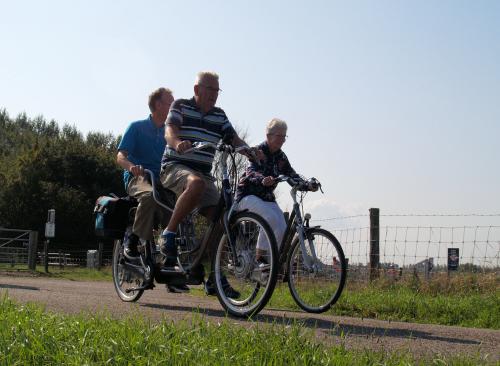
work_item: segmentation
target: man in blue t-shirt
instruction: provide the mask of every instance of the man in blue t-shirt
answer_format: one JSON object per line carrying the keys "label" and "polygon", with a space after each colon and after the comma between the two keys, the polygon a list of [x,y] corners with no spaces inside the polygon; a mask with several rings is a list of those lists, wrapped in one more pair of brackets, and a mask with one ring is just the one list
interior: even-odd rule
{"label": "man in blue t-shirt", "polygon": [[140,238],[147,240],[153,240],[153,230],[155,211],[162,217],[162,226],[166,225],[164,214],[156,204],[152,196],[152,186],[143,173],[145,168],[152,171],[157,179],[159,179],[161,160],[166,144],[164,136],[165,130],[165,122],[170,106],[174,100],[171,89],[159,88],[149,96],[149,106],[151,113],[147,119],[133,122],[127,128],[118,147],[117,162],[124,170],[123,176],[126,192],[131,196],[137,198],[139,203],[131,233],[127,232],[124,243],[124,255],[129,258],[138,256],[137,246]]}

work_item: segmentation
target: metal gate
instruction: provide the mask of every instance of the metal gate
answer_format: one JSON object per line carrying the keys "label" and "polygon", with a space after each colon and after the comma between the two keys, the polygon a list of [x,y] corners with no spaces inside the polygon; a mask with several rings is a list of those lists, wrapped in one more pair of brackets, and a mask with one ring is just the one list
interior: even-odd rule
{"label": "metal gate", "polygon": [[29,269],[34,270],[36,266],[36,254],[38,234],[37,231],[0,228],[0,264],[13,267],[17,265],[25,266],[26,265]]}

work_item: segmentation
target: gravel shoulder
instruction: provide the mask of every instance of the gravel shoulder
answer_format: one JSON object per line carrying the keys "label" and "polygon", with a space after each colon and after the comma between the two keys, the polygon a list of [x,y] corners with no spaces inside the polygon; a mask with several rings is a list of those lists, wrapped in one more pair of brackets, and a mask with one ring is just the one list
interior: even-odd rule
{"label": "gravel shoulder", "polygon": [[487,356],[490,361],[500,361],[500,330],[495,330],[384,321],[286,311],[266,308],[256,317],[249,321],[227,317],[216,298],[195,296],[188,294],[169,294],[163,285],[158,285],[154,290],[146,292],[137,303],[124,303],[117,297],[112,282],[90,282],[0,275],[0,297],[7,293],[10,298],[19,303],[34,302],[43,305],[47,311],[69,314],[90,314],[101,313],[114,317],[120,317],[139,313],[154,320],[167,319],[175,322],[189,320],[196,316],[201,316],[208,321],[216,323],[229,322],[245,327],[257,327],[272,324],[283,324],[300,323],[304,328],[314,331],[319,341],[328,344],[343,344],[350,349],[364,349],[392,351],[398,350],[409,351],[417,357],[421,357],[432,354],[453,355],[463,354]]}

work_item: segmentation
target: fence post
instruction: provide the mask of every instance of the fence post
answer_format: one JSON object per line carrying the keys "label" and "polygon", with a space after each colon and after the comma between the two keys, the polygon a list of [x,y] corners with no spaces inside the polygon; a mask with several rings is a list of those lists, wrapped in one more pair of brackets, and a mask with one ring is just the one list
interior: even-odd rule
{"label": "fence post", "polygon": [[45,273],[48,273],[48,264],[49,260],[48,255],[48,251],[49,239],[46,239],[44,242],[44,263]]}
{"label": "fence post", "polygon": [[371,281],[379,277],[379,263],[380,259],[379,244],[380,231],[379,224],[379,208],[369,208],[370,216],[370,262],[369,266],[370,270],[370,281]]}
{"label": "fence post", "polygon": [[37,250],[38,240],[38,232],[36,231],[30,231],[29,235],[29,239],[28,260],[28,268],[33,271],[37,270],[36,269]]}
{"label": "fence post", "polygon": [[103,242],[101,241],[99,241],[98,246],[98,258],[97,269],[100,270],[102,265],[103,257]]}

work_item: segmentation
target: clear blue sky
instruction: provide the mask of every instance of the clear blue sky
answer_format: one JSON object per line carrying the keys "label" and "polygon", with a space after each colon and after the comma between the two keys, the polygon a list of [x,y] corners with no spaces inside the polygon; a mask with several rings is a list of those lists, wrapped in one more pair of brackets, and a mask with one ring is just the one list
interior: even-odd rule
{"label": "clear blue sky", "polygon": [[[326,195],[311,195],[309,203],[317,218],[367,213],[369,207],[380,207],[383,213],[492,213],[500,211],[500,155],[498,144],[500,137],[500,1],[356,1],[346,2],[320,1],[143,1],[106,2],[102,1],[0,1],[0,29],[0,108],[5,108],[13,118],[23,110],[31,117],[39,116],[74,125],[82,132],[94,131],[122,133],[129,122],[147,116],[147,95],[158,86],[169,86],[177,97],[191,97],[194,77],[199,70],[213,70],[219,73],[222,92],[218,103],[238,128],[248,131],[251,144],[263,140],[265,123],[273,117],[284,118],[289,124],[289,139],[283,148],[298,172],[321,179]],[[282,194],[279,201],[288,202],[288,195]]]}

